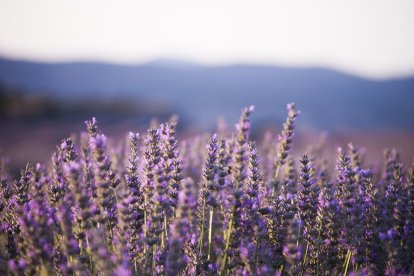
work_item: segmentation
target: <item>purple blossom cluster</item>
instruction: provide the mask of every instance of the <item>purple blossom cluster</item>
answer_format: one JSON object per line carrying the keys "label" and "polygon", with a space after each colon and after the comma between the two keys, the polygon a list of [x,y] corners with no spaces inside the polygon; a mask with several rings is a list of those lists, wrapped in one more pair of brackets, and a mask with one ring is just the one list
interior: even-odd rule
{"label": "purple blossom cluster", "polygon": [[78,136],[64,139],[53,154],[49,164],[27,165],[16,180],[1,167],[0,186],[0,274],[5,275],[301,275],[414,275],[414,167],[406,168],[395,150],[385,151],[384,166],[369,167],[364,160],[364,152],[352,144],[345,149],[340,149],[335,160],[305,154],[298,158],[291,153],[296,119],[300,113],[293,103],[288,105],[288,115],[281,134],[276,138],[266,134],[261,144],[253,141],[250,134],[250,119],[255,107],[244,108],[234,131],[222,131],[218,134],[189,137],[179,144],[176,133],[177,123],[175,119],[160,125],[155,124],[144,134],[130,132],[126,140],[112,141],[102,133],[95,118],[86,122],[86,131]]}

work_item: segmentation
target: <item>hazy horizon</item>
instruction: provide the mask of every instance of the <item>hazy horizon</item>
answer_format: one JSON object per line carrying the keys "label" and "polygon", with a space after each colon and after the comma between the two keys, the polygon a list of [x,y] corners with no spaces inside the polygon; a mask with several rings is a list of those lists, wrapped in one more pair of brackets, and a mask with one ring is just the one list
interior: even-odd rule
{"label": "hazy horizon", "polygon": [[206,65],[251,64],[297,67],[321,67],[375,79],[402,77],[414,74],[414,18],[410,14],[414,7],[414,2],[405,0],[389,1],[336,1],[316,0],[311,3],[296,1],[259,1],[218,1],[198,2],[182,0],[172,2],[152,1],[60,1],[40,0],[35,2],[16,0],[0,0],[0,56],[7,58],[47,62],[94,61],[122,64],[140,64],[159,59],[172,59],[188,61]]}
{"label": "hazy horizon", "polygon": [[246,62],[238,61],[226,63],[205,63],[194,60],[176,58],[172,57],[160,57],[142,61],[116,61],[101,59],[83,58],[74,59],[44,60],[36,58],[25,58],[6,56],[0,52],[0,60],[26,63],[52,65],[77,64],[96,64],[131,67],[137,67],[151,65],[155,65],[160,67],[180,69],[205,68],[220,68],[243,67],[271,68],[290,69],[317,69],[335,72],[360,79],[375,81],[383,81],[405,79],[409,79],[414,77],[414,72],[405,74],[384,76],[381,77],[361,74],[341,68],[337,68],[326,65],[315,64],[303,65],[297,65],[278,63],[274,63]]}

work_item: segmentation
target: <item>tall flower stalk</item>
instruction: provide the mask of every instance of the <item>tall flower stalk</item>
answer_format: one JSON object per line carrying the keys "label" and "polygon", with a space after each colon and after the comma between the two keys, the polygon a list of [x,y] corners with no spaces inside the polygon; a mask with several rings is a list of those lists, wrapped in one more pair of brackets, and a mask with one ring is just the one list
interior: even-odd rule
{"label": "tall flower stalk", "polygon": [[[252,106],[243,109],[239,122],[236,126],[237,131],[236,142],[232,163],[234,167],[232,185],[232,199],[230,216],[228,226],[226,233],[226,239],[223,259],[221,267],[221,274],[225,273],[227,269],[231,269],[238,265],[240,256],[239,255],[238,250],[240,242],[240,234],[239,230],[241,219],[241,204],[243,195],[243,191],[247,177],[247,166],[246,162],[248,159],[247,153],[250,127],[250,121],[249,117],[254,110],[254,106]],[[232,262],[229,267],[228,260],[229,254],[232,258]]]}
{"label": "tall flower stalk", "polygon": [[296,119],[300,112],[296,110],[296,107],[294,103],[287,104],[288,115],[284,124],[283,125],[282,133],[278,136],[277,155],[275,162],[275,171],[273,179],[272,190],[272,197],[274,197],[276,190],[277,181],[279,174],[280,169],[285,163],[289,153],[293,139],[295,124]]}
{"label": "tall flower stalk", "polygon": [[113,231],[116,226],[116,222],[117,218],[116,213],[116,209],[115,194],[113,189],[111,189],[111,163],[107,154],[107,138],[105,135],[101,134],[98,128],[96,119],[92,117],[92,120],[85,122],[90,138],[89,143],[94,159],[95,182],[97,187],[97,204],[100,211],[99,216],[99,223],[108,229],[107,235],[108,243],[112,247],[112,240],[114,233]]}

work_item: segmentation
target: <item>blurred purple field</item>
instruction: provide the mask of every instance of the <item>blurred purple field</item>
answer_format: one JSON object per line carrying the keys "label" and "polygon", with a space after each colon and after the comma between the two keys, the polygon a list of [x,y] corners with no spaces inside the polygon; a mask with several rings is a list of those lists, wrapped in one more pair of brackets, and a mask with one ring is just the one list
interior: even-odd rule
{"label": "blurred purple field", "polygon": [[220,122],[225,122],[229,128],[235,125],[240,108],[254,103],[257,110],[253,117],[253,137],[259,140],[263,138],[264,130],[277,131],[283,120],[283,110],[286,102],[295,101],[301,108],[304,115],[298,125],[297,150],[302,152],[317,140],[321,133],[327,133],[326,149],[331,151],[350,142],[366,147],[372,159],[379,161],[385,148],[398,148],[404,161],[409,163],[413,155],[414,111],[411,104],[414,100],[414,78],[409,77],[384,80],[370,80],[321,68],[290,68],[254,65],[207,66],[171,60],[161,60],[139,65],[116,65],[101,63],[40,63],[0,59],[0,124],[2,131],[0,137],[0,145],[4,156],[10,157],[10,168],[16,173],[29,161],[33,163],[47,160],[58,141],[80,131],[83,127],[78,123],[93,116],[98,117],[105,132],[118,139],[130,130],[145,130],[153,118],[162,122],[174,115],[179,117],[180,135],[184,136],[188,133],[214,131]]}

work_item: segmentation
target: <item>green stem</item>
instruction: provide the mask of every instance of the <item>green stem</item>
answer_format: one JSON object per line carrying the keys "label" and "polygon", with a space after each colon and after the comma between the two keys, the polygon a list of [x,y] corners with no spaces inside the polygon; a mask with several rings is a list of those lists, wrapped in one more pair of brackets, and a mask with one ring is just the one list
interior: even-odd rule
{"label": "green stem", "polygon": [[205,220],[205,208],[206,202],[205,198],[203,198],[202,213],[202,217],[201,230],[199,244],[199,255],[201,255],[203,247],[203,238],[204,234]]}
{"label": "green stem", "polygon": [[297,234],[298,240],[297,238],[296,246],[300,245],[299,244],[300,236],[301,228],[299,225]]}
{"label": "green stem", "polygon": [[[113,242],[114,232],[112,227],[111,224],[109,228],[110,232],[110,238],[108,242],[109,242],[109,247],[110,245],[111,252],[114,252],[115,247],[114,246]],[[110,222],[109,223],[110,225]]]}
{"label": "green stem", "polygon": [[164,212],[164,228],[165,238],[166,240],[168,236],[167,221],[167,217],[165,211]]}
{"label": "green stem", "polygon": [[[279,165],[277,165],[274,177],[274,183],[274,185],[276,181],[278,177],[280,169],[281,166]],[[273,184],[272,191],[272,198],[274,197],[276,192],[276,189],[275,184],[274,186]]]}
{"label": "green stem", "polygon": [[164,231],[162,233],[161,247],[164,248],[166,247],[167,243],[168,232],[167,229],[167,217],[165,211],[163,211],[163,225]]}
{"label": "green stem", "polygon": [[[147,197],[145,194],[144,199],[144,226],[143,224],[144,228],[143,230],[144,234],[144,239],[146,239],[147,235],[147,213],[146,209],[147,203]],[[147,243],[145,243],[144,250],[144,254],[146,254],[147,248]]]}
{"label": "green stem", "polygon": [[[320,228],[318,231],[318,238],[317,240],[318,244],[317,249],[318,247],[317,252],[318,256],[317,254],[318,257],[321,249],[320,248],[320,241],[319,241],[321,233]],[[317,263],[316,268],[316,274],[318,275],[320,265],[319,260],[316,260]]]}
{"label": "green stem", "polygon": [[305,253],[302,266],[302,270],[301,275],[303,275],[305,270],[306,265],[307,257],[309,246],[309,242],[307,242]]}
{"label": "green stem", "polygon": [[88,236],[86,236],[86,240],[87,250],[86,249],[88,256],[89,261],[89,265],[91,272],[93,269],[93,264],[92,266],[93,262],[92,264],[91,252],[89,242]]}
{"label": "green stem", "polygon": [[154,276],[155,274],[155,266],[156,266],[155,262],[155,258],[154,258],[156,253],[156,249],[157,247],[155,243],[153,246],[152,262],[152,271]]}
{"label": "green stem", "polygon": [[49,274],[49,272],[46,266],[43,261],[44,260],[41,260],[40,275],[41,276],[48,276]]}
{"label": "green stem", "polygon": [[119,202],[118,197],[116,191],[116,190],[117,189],[113,188],[112,187],[113,191],[117,205]]}
{"label": "green stem", "polygon": [[232,209],[232,214],[229,222],[229,226],[227,236],[225,248],[225,253],[223,259],[222,265],[221,268],[220,275],[224,275],[225,267],[226,269],[226,264],[228,253],[229,246],[230,244],[230,240],[233,224],[233,218],[235,210],[235,209],[234,205]]}
{"label": "green stem", "polygon": [[347,273],[350,260],[352,253],[351,255],[351,251],[348,247],[347,255],[346,256],[346,260],[344,274],[345,276]]}
{"label": "green stem", "polygon": [[208,242],[208,259],[209,261],[211,257],[211,253],[212,237],[212,227],[214,210],[211,206],[210,210],[209,225]]}
{"label": "green stem", "polygon": [[257,253],[259,245],[261,241],[261,240],[260,236],[259,236],[255,245],[254,254],[254,263],[257,264],[258,260],[258,255]]}

